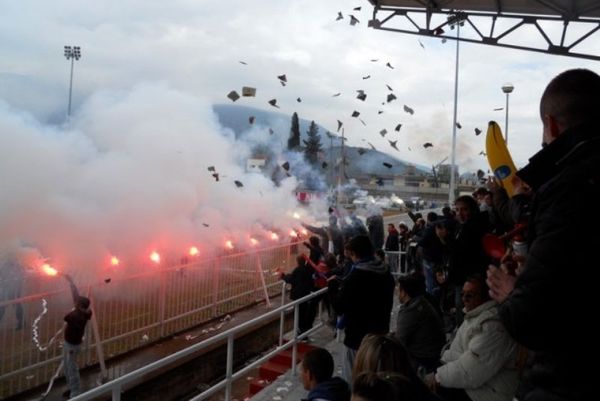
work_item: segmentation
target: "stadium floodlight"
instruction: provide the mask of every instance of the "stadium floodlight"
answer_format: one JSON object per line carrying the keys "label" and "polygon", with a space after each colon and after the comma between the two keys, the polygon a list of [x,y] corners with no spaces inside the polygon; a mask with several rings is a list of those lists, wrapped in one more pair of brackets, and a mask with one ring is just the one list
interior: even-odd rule
{"label": "stadium floodlight", "polygon": [[69,91],[68,108],[67,117],[70,118],[71,113],[72,93],[73,73],[74,65],[74,61],[81,59],[81,50],[80,46],[70,46],[64,45],[64,55],[67,60],[71,60],[70,80]]}

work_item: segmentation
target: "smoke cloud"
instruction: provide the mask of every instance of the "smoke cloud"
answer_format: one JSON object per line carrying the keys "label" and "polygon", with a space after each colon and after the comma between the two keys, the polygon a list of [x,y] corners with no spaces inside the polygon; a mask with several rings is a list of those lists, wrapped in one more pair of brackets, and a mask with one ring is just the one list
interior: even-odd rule
{"label": "smoke cloud", "polygon": [[[194,244],[205,254],[231,240],[238,247],[248,246],[250,235],[264,242],[272,229],[283,233],[300,224],[292,215],[299,209],[294,194],[297,183],[295,177],[285,177],[277,186],[263,174],[245,172],[244,164],[259,133],[254,133],[246,143],[236,142],[232,132],[221,127],[208,102],[200,98],[172,89],[165,84],[142,84],[127,92],[99,92],[89,98],[68,123],[61,127],[42,124],[30,115],[0,102],[0,167],[3,177],[0,187],[0,243],[22,243],[35,248],[62,270],[93,271],[109,263],[112,254],[131,265],[148,263],[148,257],[153,250],[178,257]],[[213,165],[219,176],[218,183],[207,169]],[[324,213],[327,206],[314,204],[314,210]],[[238,187],[234,181],[240,181],[244,187]]]}

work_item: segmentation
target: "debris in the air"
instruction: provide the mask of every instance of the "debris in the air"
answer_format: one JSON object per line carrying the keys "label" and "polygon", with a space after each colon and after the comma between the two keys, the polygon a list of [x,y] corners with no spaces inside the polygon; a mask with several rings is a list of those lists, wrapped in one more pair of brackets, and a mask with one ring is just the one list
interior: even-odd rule
{"label": "debris in the air", "polygon": [[235,91],[231,91],[227,96],[228,98],[234,102],[240,98],[239,94]]}
{"label": "debris in the air", "polygon": [[290,167],[290,166],[289,162],[285,161],[287,162],[284,162],[281,166],[284,170],[289,171]]}
{"label": "debris in the air", "polygon": [[354,117],[358,117],[360,114],[361,113],[357,111],[353,111],[352,115],[350,116]]}
{"label": "debris in the air", "polygon": [[243,87],[242,90],[242,96],[247,97],[254,97],[256,94],[256,88],[252,87]]}
{"label": "debris in the air", "polygon": [[376,150],[375,146],[371,143],[369,142],[367,142],[372,149],[372,150]]}
{"label": "debris in the air", "polygon": [[104,282],[108,284],[109,283],[111,282],[111,278],[107,278],[103,280],[105,281]]}
{"label": "debris in the air", "polygon": [[361,10],[361,6],[358,6],[352,9],[355,11],[360,11]]}
{"label": "debris in the air", "polygon": [[209,226],[210,228],[210,225],[206,223],[202,223],[203,226],[208,228]]}
{"label": "debris in the air", "polygon": [[414,114],[414,110],[410,107],[406,105],[403,106],[404,111],[412,115]]}
{"label": "debris in the air", "polygon": [[387,90],[393,91],[392,87],[390,85],[386,84],[386,87],[389,89]]}
{"label": "debris in the air", "polygon": [[352,15],[350,15],[350,25],[353,26],[360,22],[357,18]]}
{"label": "debris in the air", "polygon": [[253,124],[255,120],[255,117],[254,116],[250,116],[249,119],[249,124]]}
{"label": "debris in the air", "polygon": [[281,75],[276,77],[280,80],[280,81],[288,83],[287,82],[287,78],[285,74]]}
{"label": "debris in the air", "polygon": [[448,42],[447,41],[447,39],[446,38],[442,38],[441,42],[444,43]]}
{"label": "debris in the air", "polygon": [[217,173],[213,173],[212,175],[215,179],[218,183],[219,181],[219,174]]}
{"label": "debris in the air", "polygon": [[365,121],[359,118],[359,120],[365,127],[366,125]]}
{"label": "debris in the air", "polygon": [[358,93],[357,98],[358,99],[365,101],[367,97],[367,94],[362,90],[357,90]]}
{"label": "debris in the air", "polygon": [[338,126],[337,131],[338,133],[343,125],[343,123],[339,120],[337,120]]}
{"label": "debris in the air", "polygon": [[269,104],[274,107],[279,108],[278,104],[277,106],[277,101],[276,99],[272,99],[268,101]]}
{"label": "debris in the air", "polygon": [[328,163],[326,162],[322,162],[322,168],[324,169],[328,167]]}
{"label": "debris in the air", "polygon": [[209,172],[215,172],[216,170],[214,166],[209,166],[208,169]]}
{"label": "debris in the air", "polygon": [[408,147],[408,150],[411,151],[412,151],[411,147]]}
{"label": "debris in the air", "polygon": [[378,110],[378,115],[382,114],[383,112],[383,110]]}
{"label": "debris in the air", "polygon": [[419,39],[418,42],[419,44],[424,50],[425,48],[423,44]]}
{"label": "debris in the air", "polygon": [[390,146],[394,148],[395,150],[399,151],[399,149],[397,147],[397,140],[395,141],[388,140],[390,144]]}
{"label": "debris in the air", "polygon": [[297,100],[298,104],[299,103],[302,101],[300,97],[298,97]]}
{"label": "debris in the air", "polygon": [[341,20],[342,18],[343,20],[343,16],[341,12],[338,12],[338,14],[336,20],[337,21]]}
{"label": "debris in the air", "polygon": [[274,133],[273,129],[271,128],[269,128],[268,131],[270,135],[273,135]]}
{"label": "debris in the air", "polygon": [[358,152],[359,155],[362,155],[366,153],[367,151],[366,149],[362,148],[358,148],[357,152]]}
{"label": "debris in the air", "polygon": [[456,122],[456,126],[458,129],[462,129],[462,125],[458,122]]}
{"label": "debris in the air", "polygon": [[387,95],[387,101],[388,103],[392,101],[397,99],[397,97],[392,93],[391,93]]}
{"label": "debris in the air", "polygon": [[390,169],[394,166],[392,164],[385,162],[382,163],[382,164],[389,169]]}
{"label": "debris in the air", "polygon": [[422,145],[424,146],[422,147],[426,148],[433,147],[433,144],[429,142],[426,143]]}
{"label": "debris in the air", "polygon": [[377,59],[372,59],[369,61],[373,62],[377,62],[379,60]]}
{"label": "debris in the air", "polygon": [[479,155],[486,156],[487,155],[484,151],[480,151]]}
{"label": "debris in the air", "polygon": [[395,131],[399,132],[402,126],[401,122],[400,124],[399,124],[395,127]]}
{"label": "debris in the air", "polygon": [[239,61],[240,64],[247,65],[247,63],[243,61]]}
{"label": "debris in the air", "polygon": [[478,128],[475,128],[475,132],[476,136],[480,135],[482,132],[482,130]]}
{"label": "debris in the air", "polygon": [[499,111],[503,110],[503,107],[499,107],[501,108],[494,108],[493,112],[494,111]]}
{"label": "debris in the air", "polygon": [[379,132],[382,137],[385,137],[386,133],[387,135],[387,130],[385,129],[383,129]]}
{"label": "debris in the air", "polygon": [[394,69],[394,68],[389,61],[388,63],[387,61],[386,66],[390,68],[390,69]]}
{"label": "debris in the air", "polygon": [[379,178],[376,180],[376,184],[379,186],[383,186],[384,184],[384,183],[383,179]]}
{"label": "debris in the air", "polygon": [[337,97],[341,95],[341,93],[337,93],[333,95],[331,96],[333,97]]}
{"label": "debris in the air", "polygon": [[365,80],[370,78],[372,76],[368,75],[367,76],[363,76],[362,79]]}
{"label": "debris in the air", "polygon": [[234,182],[236,186],[236,187],[240,188],[244,186],[243,183],[237,180],[234,181]]}

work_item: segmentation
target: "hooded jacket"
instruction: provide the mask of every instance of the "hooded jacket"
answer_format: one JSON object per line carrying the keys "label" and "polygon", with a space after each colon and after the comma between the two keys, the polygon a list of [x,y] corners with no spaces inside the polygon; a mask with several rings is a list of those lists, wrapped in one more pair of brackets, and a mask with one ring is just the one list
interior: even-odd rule
{"label": "hooded jacket", "polygon": [[302,401],[350,401],[351,395],[348,384],[342,379],[338,377],[334,377],[329,380],[320,383],[308,393],[308,396]]}
{"label": "hooded jacket", "polygon": [[449,348],[442,355],[443,365],[437,369],[436,378],[442,387],[463,388],[473,401],[511,401],[515,394],[518,382],[518,376],[516,365],[517,346],[502,324],[497,313],[497,303],[491,300],[466,313],[463,322],[457,331],[456,335]]}
{"label": "hooded jacket", "polygon": [[329,286],[332,296],[333,305],[338,315],[344,315],[345,323],[345,333],[344,344],[354,350],[358,349],[364,336],[369,333],[384,334],[389,331],[390,316],[392,308],[395,283],[387,265],[372,259],[357,262],[351,271],[339,285],[337,281],[330,281]]}

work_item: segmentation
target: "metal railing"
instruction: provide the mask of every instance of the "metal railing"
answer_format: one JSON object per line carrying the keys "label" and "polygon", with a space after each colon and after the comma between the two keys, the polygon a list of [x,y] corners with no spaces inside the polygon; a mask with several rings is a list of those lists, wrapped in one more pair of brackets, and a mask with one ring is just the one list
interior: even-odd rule
{"label": "metal railing", "polygon": [[[197,326],[203,323],[262,301],[270,305],[270,298],[280,293],[279,270],[286,271],[295,264],[298,242],[249,252],[202,259],[186,264],[124,277],[114,274],[110,282],[101,282],[80,286],[80,292],[91,299],[93,311],[93,322],[88,326],[79,360],[81,366],[100,364],[103,378],[108,379],[121,374],[104,369],[104,357],[111,358],[144,346],[151,342]],[[40,282],[25,283],[28,293],[40,289],[46,290],[16,299],[0,301],[0,306],[5,312],[0,324],[0,399],[49,382],[60,364],[62,351],[56,344],[43,351],[38,349],[32,340],[31,326],[42,311],[42,299],[47,301],[47,311],[37,323],[38,340],[43,346],[62,327],[64,315],[72,308],[72,300],[66,284],[53,279],[62,289],[49,288],[50,278],[44,277]],[[20,304],[24,311],[26,328],[15,330],[13,309]]]}
{"label": "metal railing", "polygon": [[[293,374],[296,374],[297,356],[297,342],[323,326],[322,319],[318,319],[318,323],[311,329],[298,336],[299,315],[298,310],[300,304],[311,300],[327,292],[327,288],[323,288],[300,299],[281,306],[267,313],[168,356],[93,389],[70,399],[74,401],[92,400],[97,397],[111,394],[113,401],[120,401],[122,392],[131,384],[137,382],[145,376],[179,361],[189,357],[207,347],[225,340],[227,341],[226,366],[226,372],[224,378],[200,394],[190,399],[190,401],[201,401],[225,388],[225,401],[231,400],[232,388],[232,382],[244,376],[248,372],[282,351],[292,347],[292,362],[290,368]],[[279,344],[271,351],[237,371],[233,373],[233,364],[234,342],[238,334],[278,315],[281,321],[285,318],[285,314],[293,310],[294,315],[293,336],[288,342],[283,343],[283,334],[281,330]]]}

